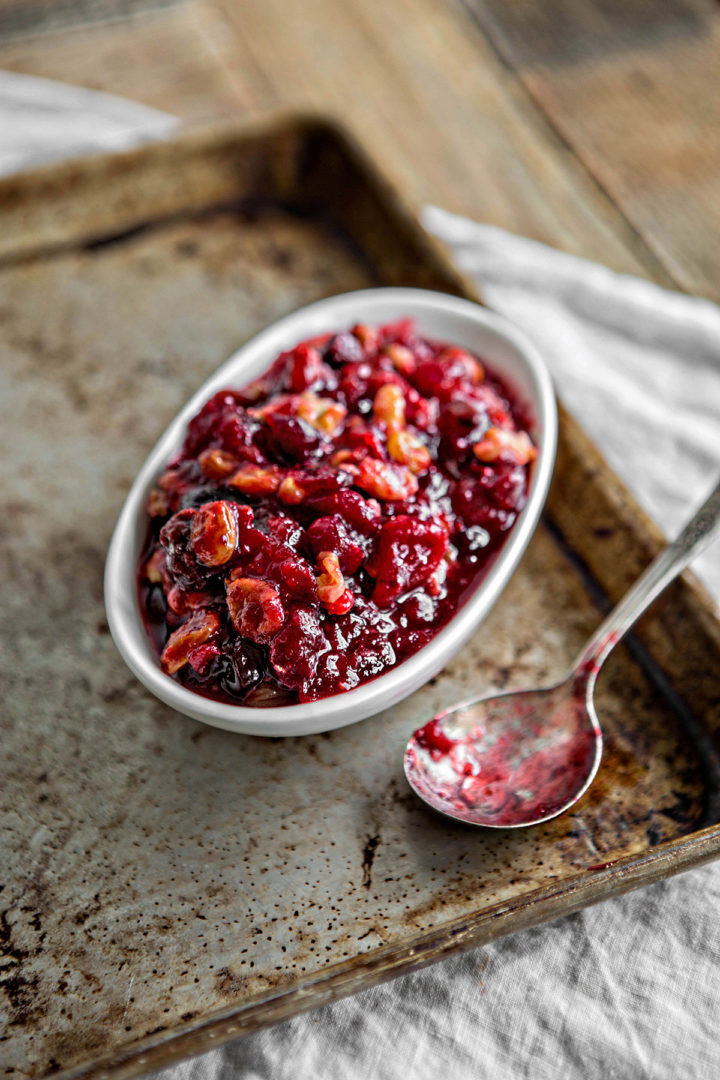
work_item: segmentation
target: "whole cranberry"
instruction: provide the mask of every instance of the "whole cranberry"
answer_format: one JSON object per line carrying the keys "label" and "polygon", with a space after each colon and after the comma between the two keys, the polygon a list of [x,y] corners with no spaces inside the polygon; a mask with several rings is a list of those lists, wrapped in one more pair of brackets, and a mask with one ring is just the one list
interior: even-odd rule
{"label": "whole cranberry", "polygon": [[477,465],[473,467],[472,475],[461,478],[454,486],[452,501],[455,512],[470,524],[486,526],[488,520],[501,520],[492,515],[488,518],[485,507],[489,506],[507,513],[521,509],[525,501],[526,485],[526,470],[521,466],[499,462],[493,465]]}
{"label": "whole cranberry", "polygon": [[322,361],[322,357],[318,349],[305,343],[299,345],[288,354],[288,374],[287,379],[288,389],[294,393],[300,393],[308,389],[315,388],[324,382],[323,373],[325,366]]}
{"label": "whole cranberry", "polygon": [[283,586],[295,597],[309,603],[316,603],[318,598],[316,578],[309,563],[299,555],[292,553],[288,553],[279,564],[279,579]]}
{"label": "whole cranberry", "polygon": [[265,417],[266,429],[262,437],[263,447],[268,455],[276,461],[289,464],[300,463],[313,456],[323,441],[318,431],[302,418],[278,413],[270,413]]}
{"label": "whole cranberry", "polygon": [[276,677],[282,685],[292,689],[297,689],[312,679],[315,673],[320,655],[328,650],[328,643],[321,629],[317,615],[311,608],[298,606],[293,611],[286,625],[275,637],[270,647],[269,656],[271,666]]}
{"label": "whole cranberry", "polygon": [[382,511],[377,501],[373,499],[367,499],[354,490],[345,489],[332,494],[310,497],[305,501],[306,506],[317,513],[331,515],[336,513],[347,521],[350,526],[366,537],[377,534],[382,517]]}
{"label": "whole cranberry", "polygon": [[217,436],[224,451],[232,454],[241,461],[251,461],[259,464],[264,461],[264,456],[260,451],[259,445],[262,427],[261,422],[256,418],[248,414],[243,408],[238,407],[231,410],[226,410],[220,422],[217,426]]}
{"label": "whole cranberry", "polygon": [[198,586],[204,582],[211,570],[197,562],[191,543],[191,534],[193,521],[196,513],[196,509],[183,509],[174,514],[165,524],[160,531],[159,540],[166,553],[166,567],[174,584],[179,585],[185,589],[191,589]]}
{"label": "whole cranberry", "polygon": [[525,501],[526,483],[526,472],[523,466],[515,465],[510,463],[498,462],[492,467],[480,467],[479,485],[495,505],[505,510],[516,510],[521,508]]}
{"label": "whole cranberry", "polygon": [[354,410],[360,413],[370,412],[372,405],[372,399],[368,389],[368,380],[372,372],[372,367],[367,361],[345,365],[339,374],[338,394],[350,410]]}
{"label": "whole cranberry", "polygon": [[[509,405],[498,391],[488,381],[479,386],[472,387],[468,393],[468,398],[478,403],[487,415],[491,424],[503,428],[512,425],[512,417]],[[527,422],[524,426],[529,426]]]}
{"label": "whole cranberry", "polygon": [[238,520],[234,504],[226,501],[215,501],[206,503],[197,509],[192,522],[190,539],[193,551],[197,560],[204,565],[210,567],[220,567],[231,559],[235,551],[238,539]]}
{"label": "whole cranberry", "polygon": [[294,519],[283,514],[268,515],[266,522],[266,527],[269,534],[276,540],[296,551],[300,548],[304,541],[305,531]]}
{"label": "whole cranberry", "polygon": [[489,426],[489,419],[481,403],[467,400],[456,400],[441,405],[437,423],[440,434],[439,453],[444,459],[470,460],[472,456],[472,447],[483,435]]}
{"label": "whole cranberry", "polygon": [[511,527],[518,515],[513,510],[497,505],[491,498],[487,489],[475,478],[463,478],[454,486],[452,501],[455,512],[467,525],[482,527],[488,534],[487,548],[492,549],[500,542],[502,534]]}
{"label": "whole cranberry", "polygon": [[360,362],[364,357],[364,352],[362,344],[355,335],[349,332],[344,332],[334,336],[326,350],[326,358],[332,364],[338,366],[350,363]]}
{"label": "whole cranberry", "polygon": [[237,406],[241,396],[238,392],[226,389],[218,392],[208,400],[197,415],[190,421],[182,451],[182,457],[196,457],[201,450],[208,446],[215,437],[218,425],[222,416],[228,411],[232,412]]}
{"label": "whole cranberry", "polygon": [[265,677],[266,667],[261,650],[243,639],[238,639],[233,646],[233,659],[237,682],[242,689],[247,691],[258,684]]}
{"label": "whole cranberry", "polygon": [[316,558],[321,552],[328,551],[336,554],[343,574],[350,575],[354,573],[362,563],[364,556],[364,550],[354,539],[344,518],[337,514],[317,518],[309,527],[307,531],[307,539]]}

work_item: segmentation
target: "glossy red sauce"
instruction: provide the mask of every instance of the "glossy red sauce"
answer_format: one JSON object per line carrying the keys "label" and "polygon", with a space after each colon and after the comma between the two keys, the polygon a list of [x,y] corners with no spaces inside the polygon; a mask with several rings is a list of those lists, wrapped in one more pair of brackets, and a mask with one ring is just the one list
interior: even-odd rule
{"label": "glossy red sauce", "polygon": [[526,501],[529,468],[537,453],[525,431],[530,417],[481,360],[459,348],[421,338],[409,319],[377,328],[362,326],[301,344],[278,357],[266,375],[244,388],[216,393],[189,424],[183,447],[169,464],[148,498],[149,531],[138,569],[140,602],[147,629],[166,672],[192,690],[219,700],[261,706],[311,700],[349,690],[393,668],[425,645],[447,622],[484,575]]}

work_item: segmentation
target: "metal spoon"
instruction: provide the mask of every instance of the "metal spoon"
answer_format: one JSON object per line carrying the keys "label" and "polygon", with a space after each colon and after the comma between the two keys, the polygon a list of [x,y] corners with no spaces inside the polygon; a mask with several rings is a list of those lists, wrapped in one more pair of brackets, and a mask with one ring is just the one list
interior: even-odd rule
{"label": "metal spoon", "polygon": [[515,828],[539,824],[564,812],[585,793],[596,774],[602,754],[602,734],[593,703],[593,692],[598,672],[611,650],[655,599],[720,532],[720,483],[674,542],[658,554],[632,588],[594,634],[563,681],[546,688],[510,692],[479,698],[444,711],[413,734],[404,753],[404,770],[410,785],[425,802],[445,815],[467,823],[496,828]]}

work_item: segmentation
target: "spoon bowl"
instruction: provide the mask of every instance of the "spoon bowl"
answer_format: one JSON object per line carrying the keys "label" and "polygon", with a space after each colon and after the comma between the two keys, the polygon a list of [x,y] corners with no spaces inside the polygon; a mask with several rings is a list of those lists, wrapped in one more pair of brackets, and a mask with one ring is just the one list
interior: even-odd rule
{"label": "spoon bowl", "polygon": [[565,680],[551,687],[516,691],[478,698],[440,713],[412,735],[405,750],[404,767],[409,784],[426,803],[446,816],[470,824],[495,828],[514,828],[540,824],[566,811],[583,796],[597,773],[602,753],[602,735],[592,698],[597,674],[613,647],[661,592],[720,532],[720,482],[674,543],[660,553],[591,638]]}
{"label": "spoon bowl", "polygon": [[602,753],[602,735],[586,680],[572,677],[554,686],[535,690],[505,693],[475,701],[438,716],[414,733],[406,748],[404,763],[407,780],[424,801],[443,814],[470,824],[499,828],[514,828],[543,822],[565,811],[584,794],[598,770]]}

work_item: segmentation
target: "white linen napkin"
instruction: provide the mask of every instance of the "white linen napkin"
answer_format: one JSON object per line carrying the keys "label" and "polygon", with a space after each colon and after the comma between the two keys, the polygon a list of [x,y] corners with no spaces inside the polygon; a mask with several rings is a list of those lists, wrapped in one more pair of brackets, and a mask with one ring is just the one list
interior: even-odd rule
{"label": "white linen napkin", "polygon": [[0,71],[0,175],[87,152],[121,150],[151,139],[166,137],[179,123],[176,118],[147,106],[108,94],[37,77]]}
{"label": "white linen napkin", "polygon": [[[717,1003],[720,999],[720,862],[496,943],[274,1027],[156,1075],[163,1080],[366,1080],[507,1080],[706,1079],[720,1074]],[[708,302],[679,295],[495,229],[427,208],[423,224],[447,244],[461,268],[475,278],[488,304],[521,326],[546,357],[563,398],[646,509],[672,535],[711,486],[720,468],[720,310]],[[131,145],[133,139],[163,136],[176,121],[142,106],[60,84],[0,73],[0,172],[89,149]],[[717,599],[720,595],[720,558],[712,550],[695,565]]]}

